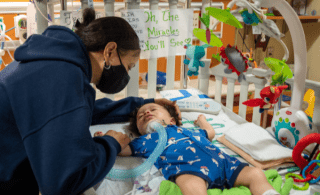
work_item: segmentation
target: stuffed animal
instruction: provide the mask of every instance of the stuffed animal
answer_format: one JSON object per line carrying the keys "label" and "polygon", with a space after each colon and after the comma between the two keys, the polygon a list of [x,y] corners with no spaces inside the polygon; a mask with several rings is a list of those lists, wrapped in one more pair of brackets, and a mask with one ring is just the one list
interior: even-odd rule
{"label": "stuffed animal", "polygon": [[286,85],[277,87],[273,86],[268,86],[262,89],[260,93],[261,98],[257,98],[248,100],[243,102],[243,104],[248,106],[251,107],[255,107],[260,106],[259,112],[262,113],[264,110],[272,108],[272,105],[277,103],[282,91],[288,87],[289,86]]}
{"label": "stuffed animal", "polygon": [[[293,180],[292,178],[288,178],[285,182],[282,188],[282,184],[283,182],[281,177],[276,170],[269,170],[265,171],[265,174],[269,183],[274,187],[274,189],[282,195],[288,195],[293,186]],[[250,189],[244,186],[240,186],[238,187],[234,187],[230,189],[224,189],[223,191],[220,189],[211,189],[207,190],[207,194],[210,195],[251,195]],[[174,183],[170,181],[166,180],[165,180],[161,182],[159,191],[159,195],[182,195],[182,193],[179,187]]]}
{"label": "stuffed animal", "polygon": [[223,71],[227,74],[232,74],[230,73],[235,72],[238,76],[238,81],[240,82],[242,81],[242,77],[245,81],[246,79],[243,73],[244,71],[245,73],[248,68],[248,59],[236,48],[238,47],[232,47],[232,46],[228,44],[226,48],[225,47],[221,47],[220,49],[221,53],[220,54],[221,58],[221,62],[222,64],[227,66],[227,68]]}
{"label": "stuffed animal", "polygon": [[186,50],[187,48],[186,55],[190,60],[186,59],[184,60],[184,64],[188,65],[189,70],[188,71],[187,75],[190,76],[194,75],[197,76],[198,74],[199,66],[204,67],[205,65],[205,63],[199,60],[205,55],[205,48],[209,47],[211,45],[205,44],[201,46],[187,44],[184,47]]}
{"label": "stuffed animal", "polygon": [[256,26],[260,23],[262,23],[262,20],[261,19],[256,12],[252,10],[253,13],[251,14],[249,13],[247,8],[245,9],[244,9],[238,12],[241,14],[241,15],[245,24],[249,25]]}

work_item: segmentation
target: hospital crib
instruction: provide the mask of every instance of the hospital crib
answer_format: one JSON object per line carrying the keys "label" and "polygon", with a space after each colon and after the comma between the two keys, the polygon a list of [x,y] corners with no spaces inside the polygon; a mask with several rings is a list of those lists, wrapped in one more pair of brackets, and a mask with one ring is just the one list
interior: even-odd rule
{"label": "hospital crib", "polygon": [[[292,84],[293,88],[292,98],[290,106],[299,110],[301,109],[303,97],[305,90],[309,88],[314,90],[316,98],[315,103],[313,120],[316,126],[320,128],[320,91],[318,82],[306,80],[306,71],[307,61],[305,36],[302,27],[301,22],[291,6],[285,0],[263,0],[263,7],[275,7],[281,11],[292,35],[294,50],[294,78],[286,82]],[[222,77],[226,77],[228,81],[228,86],[226,108],[232,110],[234,99],[234,88],[237,77],[235,73],[229,74],[225,74],[223,70],[224,66],[221,64],[213,68],[209,69],[210,59],[205,60],[206,66],[200,69],[198,78],[199,84],[199,89],[206,94],[208,93],[208,85],[210,75],[214,75],[216,79],[215,88],[215,100],[221,102]],[[144,7],[149,4],[149,10],[155,10],[159,9],[159,4],[162,3],[162,7],[167,7],[170,9],[177,9],[178,7],[187,8],[200,8],[203,13],[206,7],[221,5],[221,3],[213,3],[209,0],[203,0],[201,5],[192,4],[190,0],[170,0],[166,1],[162,0],[150,0],[147,4],[138,0],[126,0],[125,5],[127,9],[138,9],[142,7],[142,3]],[[246,74],[247,80],[241,82],[239,109],[238,115],[245,120],[246,112],[246,106],[241,103],[246,101],[248,96],[248,84],[253,83],[255,87],[255,98],[258,98],[261,90],[266,85],[267,81],[265,78],[257,78],[255,75],[266,77],[270,76],[270,72],[262,72],[256,69],[249,69]],[[41,1],[37,3],[37,23],[38,33],[42,33],[48,25],[48,21],[40,15],[47,12],[54,13],[53,5],[60,1],[51,0],[49,1]],[[148,59],[148,73],[149,77],[148,86],[148,98],[155,98],[156,94],[156,79],[157,59]],[[139,62],[129,73],[131,79],[125,91],[126,96],[139,96]],[[175,56],[169,56],[167,59],[167,72],[166,79],[167,83],[166,90],[174,89],[175,63]],[[103,8],[106,16],[110,16],[114,15],[116,2],[113,0],[104,0]],[[261,116],[257,108],[253,108],[253,123],[260,125]],[[186,66],[181,66],[182,84],[181,86],[186,87]],[[81,0],[81,8],[89,7],[91,0]],[[67,1],[60,0],[61,10],[67,11]],[[233,5],[240,0],[234,0],[228,3]],[[107,98],[114,99],[114,95],[108,95]],[[222,4],[222,9],[226,8]],[[201,27],[204,28],[203,23]]]}
{"label": "hospital crib", "polygon": [[[306,80],[306,69],[307,63],[306,44],[305,37],[300,20],[290,5],[284,0],[263,0],[264,7],[274,7],[279,10],[287,23],[292,36],[294,51],[294,77],[286,82],[292,85],[292,97],[290,107],[300,110],[302,109],[303,96],[306,89],[312,89],[315,93],[315,102],[313,120],[314,124],[320,129],[320,83],[308,80]],[[241,124],[246,122],[246,106],[241,103],[248,99],[248,88],[249,84],[253,83],[255,87],[255,98],[259,98],[260,91],[267,85],[267,77],[270,77],[271,72],[266,70],[249,68],[245,74],[247,79],[240,82],[241,87],[240,94],[239,110],[238,115],[232,111],[234,100],[234,89],[237,76],[235,73],[229,74],[224,73],[225,66],[221,64],[210,69],[210,59],[204,59],[206,66],[200,69],[198,78],[199,86],[199,90],[206,94],[208,93],[209,79],[211,75],[215,75],[215,100],[221,103],[222,89],[222,80],[224,76],[228,81],[228,86],[226,106],[222,106],[222,110],[237,123]],[[149,59],[148,64],[148,72],[149,76],[148,85],[148,98],[154,98],[156,93],[156,75],[157,59]],[[131,79],[126,90],[126,96],[139,96],[139,63],[130,73]],[[175,57],[168,57],[167,70],[167,84],[166,89],[173,89],[174,77]],[[114,11],[114,1],[110,0],[105,0],[105,7],[106,15],[111,15]],[[252,122],[260,127],[261,115],[257,107],[253,109],[253,115]],[[140,5],[140,0],[127,0],[127,9],[139,9]],[[159,0],[149,0],[150,10],[155,10],[159,8]],[[177,4],[185,1],[169,0],[169,9],[177,9]],[[207,0],[203,0],[201,8],[203,12],[206,7],[209,7],[211,2]],[[184,66],[181,67],[183,77],[181,82],[185,85],[186,71]],[[38,20],[38,27],[44,29],[46,21]],[[94,194],[94,189],[90,189],[84,194]],[[190,1],[187,1],[187,8],[190,8]],[[83,8],[87,5],[81,0]],[[46,4],[46,0],[40,3]],[[112,99],[114,96],[106,96]],[[265,120],[263,125],[265,128]],[[232,1],[236,2],[237,0]]]}

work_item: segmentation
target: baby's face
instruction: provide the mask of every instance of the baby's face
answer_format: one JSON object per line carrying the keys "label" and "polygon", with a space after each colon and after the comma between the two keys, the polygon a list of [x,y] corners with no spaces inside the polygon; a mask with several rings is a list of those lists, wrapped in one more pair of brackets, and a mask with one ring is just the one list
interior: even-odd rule
{"label": "baby's face", "polygon": [[137,114],[137,126],[141,135],[145,135],[148,123],[154,120],[156,120],[158,119],[162,121],[163,119],[166,124],[174,124],[173,121],[174,121],[173,117],[171,117],[168,111],[163,107],[157,104],[153,103],[148,103],[150,104],[146,104],[140,108]]}

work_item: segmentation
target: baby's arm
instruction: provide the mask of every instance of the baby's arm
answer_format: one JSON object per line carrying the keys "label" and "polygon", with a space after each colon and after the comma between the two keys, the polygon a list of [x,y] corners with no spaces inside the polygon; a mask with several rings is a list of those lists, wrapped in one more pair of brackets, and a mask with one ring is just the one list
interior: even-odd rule
{"label": "baby's arm", "polygon": [[131,156],[132,154],[132,152],[130,146],[128,145],[127,147],[118,154],[118,156]]}
{"label": "baby's arm", "polygon": [[215,131],[212,126],[208,123],[205,116],[201,114],[198,117],[198,118],[194,123],[202,129],[207,131],[208,137],[208,138],[211,142],[212,140],[215,136]]}

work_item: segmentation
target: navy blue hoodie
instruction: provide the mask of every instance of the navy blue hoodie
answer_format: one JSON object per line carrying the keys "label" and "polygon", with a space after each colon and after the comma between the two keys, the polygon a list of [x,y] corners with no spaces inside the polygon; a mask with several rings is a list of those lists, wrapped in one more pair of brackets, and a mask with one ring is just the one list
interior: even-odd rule
{"label": "navy blue hoodie", "polygon": [[92,75],[91,64],[88,53],[82,41],[73,31],[61,26],[51,26],[41,35],[33,35],[21,46],[15,50],[15,61],[0,72],[0,194],[34,194],[38,195],[40,190],[43,195],[55,194],[59,195],[66,194],[79,194],[103,180],[114,164],[117,155],[121,149],[120,145],[113,137],[107,136],[92,138],[89,131],[90,125],[127,121],[129,113],[137,107],[150,102],[154,102],[154,99],[145,100],[141,98],[130,97],[117,101],[112,101],[106,98],[95,101],[95,92],[90,83]]}

